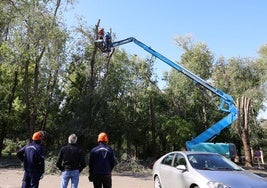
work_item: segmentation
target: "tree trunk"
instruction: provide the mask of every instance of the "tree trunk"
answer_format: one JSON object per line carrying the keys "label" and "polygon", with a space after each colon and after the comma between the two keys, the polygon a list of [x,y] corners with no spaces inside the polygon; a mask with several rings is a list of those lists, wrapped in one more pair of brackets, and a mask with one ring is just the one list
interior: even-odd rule
{"label": "tree trunk", "polygon": [[[156,146],[156,138],[155,134],[156,128],[155,129],[156,125],[155,113],[154,100],[153,96],[150,96],[150,118],[151,124],[152,140],[152,147]],[[153,156],[155,157],[156,153],[154,152],[157,151],[153,149],[152,152],[153,152],[152,155]]]}
{"label": "tree trunk", "polygon": [[245,161],[245,166],[247,167],[251,167],[252,165],[252,158],[250,149],[249,132],[249,113],[251,101],[251,99],[243,96],[242,97],[237,99],[237,105],[239,113],[238,114],[237,128],[238,134],[243,144],[244,149]]}
{"label": "tree trunk", "polygon": [[[24,85],[23,89],[24,87],[24,94],[25,110],[25,126],[27,127],[29,138],[31,134],[32,136],[33,131],[31,126],[30,125],[30,102],[29,85],[30,85],[28,76],[29,74],[29,62],[31,61],[27,60],[23,63],[25,64],[24,67],[24,76],[23,81]],[[28,47],[27,47],[28,49],[30,48]]]}
{"label": "tree trunk", "polygon": [[[50,108],[53,95],[55,87],[56,87],[57,80],[58,78],[58,74],[59,70],[57,69],[54,74],[55,75],[50,74],[47,84],[46,97],[45,113],[44,114],[41,126],[41,130],[45,130],[48,116],[49,112],[50,112]],[[52,84],[50,87],[50,80],[52,80]]]}
{"label": "tree trunk", "polygon": [[32,111],[30,117],[30,124],[31,130],[30,130],[32,134],[35,130],[35,126],[38,112],[38,93],[39,81],[38,77],[39,79],[39,62],[35,62],[34,77],[33,90],[33,94],[32,98],[33,97],[31,101]]}
{"label": "tree trunk", "polygon": [[[91,54],[90,67],[90,76],[88,86],[88,95],[91,96],[93,94],[95,86],[95,68],[94,70],[95,66],[96,58],[97,51],[98,49],[96,45],[95,44],[93,51],[92,56]],[[97,24],[95,26],[95,34],[97,37],[98,27],[99,29],[100,20],[98,20]]]}

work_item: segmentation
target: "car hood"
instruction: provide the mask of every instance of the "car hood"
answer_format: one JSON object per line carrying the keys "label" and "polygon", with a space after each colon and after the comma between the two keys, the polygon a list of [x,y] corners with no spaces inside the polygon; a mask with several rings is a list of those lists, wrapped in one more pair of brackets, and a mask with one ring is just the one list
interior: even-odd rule
{"label": "car hood", "polygon": [[262,178],[254,174],[244,171],[221,171],[203,170],[197,170],[197,171],[208,179],[212,181],[215,181],[223,183],[227,185],[232,188],[267,188],[267,179]]}

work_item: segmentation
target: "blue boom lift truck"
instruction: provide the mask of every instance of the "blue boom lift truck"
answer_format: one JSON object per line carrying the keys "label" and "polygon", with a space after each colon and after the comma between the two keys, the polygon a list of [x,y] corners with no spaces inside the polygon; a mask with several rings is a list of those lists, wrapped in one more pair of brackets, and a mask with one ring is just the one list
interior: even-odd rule
{"label": "blue boom lift truck", "polygon": [[173,62],[164,56],[159,53],[138,40],[132,37],[123,40],[112,42],[109,36],[109,41],[101,40],[96,40],[95,45],[104,53],[108,53],[116,47],[132,42],[142,48],[146,51],[175,69],[185,75],[193,81],[198,84],[199,84],[211,92],[219,97],[221,102],[219,106],[219,110],[228,113],[228,115],[197,136],[191,140],[186,142],[186,146],[187,150],[196,151],[203,151],[214,152],[219,153],[229,158],[233,159],[237,152],[234,144],[228,143],[217,143],[207,142],[215,137],[220,134],[221,131],[232,124],[237,118],[238,111],[231,96],[216,88],[211,85],[201,78],[191,72],[182,66],[178,64]]}

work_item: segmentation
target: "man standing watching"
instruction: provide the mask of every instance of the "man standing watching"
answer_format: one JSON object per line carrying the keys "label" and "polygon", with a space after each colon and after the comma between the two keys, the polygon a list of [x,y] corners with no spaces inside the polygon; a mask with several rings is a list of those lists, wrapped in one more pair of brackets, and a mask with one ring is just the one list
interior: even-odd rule
{"label": "man standing watching", "polygon": [[42,148],[41,143],[42,139],[43,141],[44,135],[43,131],[38,131],[33,134],[32,138],[32,142],[21,148],[17,153],[17,157],[23,162],[24,168],[24,175],[22,183],[22,188],[38,188],[39,186],[39,180],[42,179],[45,171],[45,166],[44,157],[45,159],[43,147]]}
{"label": "man standing watching", "polygon": [[105,188],[111,188],[112,186],[112,181],[111,174],[112,170],[117,163],[116,159],[115,158],[114,153],[111,147],[107,145],[108,143],[108,138],[107,134],[103,132],[98,135],[98,140],[97,140],[99,144],[91,150],[90,154],[89,163],[89,181],[93,181],[94,188]]}
{"label": "man standing watching", "polygon": [[71,179],[71,188],[77,188],[79,183],[79,175],[85,167],[86,166],[84,153],[80,147],[76,144],[77,140],[77,136],[75,134],[71,134],[68,138],[68,145],[62,147],[59,152],[57,160],[56,165],[62,173],[61,180],[61,188],[67,188],[69,180]]}

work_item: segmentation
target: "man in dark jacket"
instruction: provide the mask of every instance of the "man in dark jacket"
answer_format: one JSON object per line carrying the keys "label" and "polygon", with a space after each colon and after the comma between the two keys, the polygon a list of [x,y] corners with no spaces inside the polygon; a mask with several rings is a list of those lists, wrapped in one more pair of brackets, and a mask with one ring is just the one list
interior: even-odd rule
{"label": "man in dark jacket", "polygon": [[17,157],[23,162],[24,168],[24,175],[22,184],[22,188],[38,188],[39,186],[39,180],[42,179],[45,171],[45,164],[44,159],[45,157],[43,147],[41,146],[41,142],[44,137],[44,133],[42,131],[38,131],[33,134],[32,139],[33,141],[20,149],[17,153]]}
{"label": "man in dark jacket", "polygon": [[90,154],[89,163],[89,181],[93,181],[94,188],[105,188],[110,188],[112,187],[112,183],[111,174],[112,170],[117,163],[117,162],[115,158],[114,153],[111,147],[107,145],[108,143],[108,137],[106,133],[100,133],[98,136],[98,140],[97,140],[99,144],[91,150]]}
{"label": "man in dark jacket", "polygon": [[76,144],[77,140],[77,136],[75,134],[71,134],[68,138],[68,145],[62,147],[60,151],[57,159],[56,166],[62,171],[61,182],[61,188],[67,188],[69,180],[71,179],[71,185],[72,188],[76,188],[78,187],[79,179],[79,175],[85,167],[86,166],[84,153],[80,147]]}

